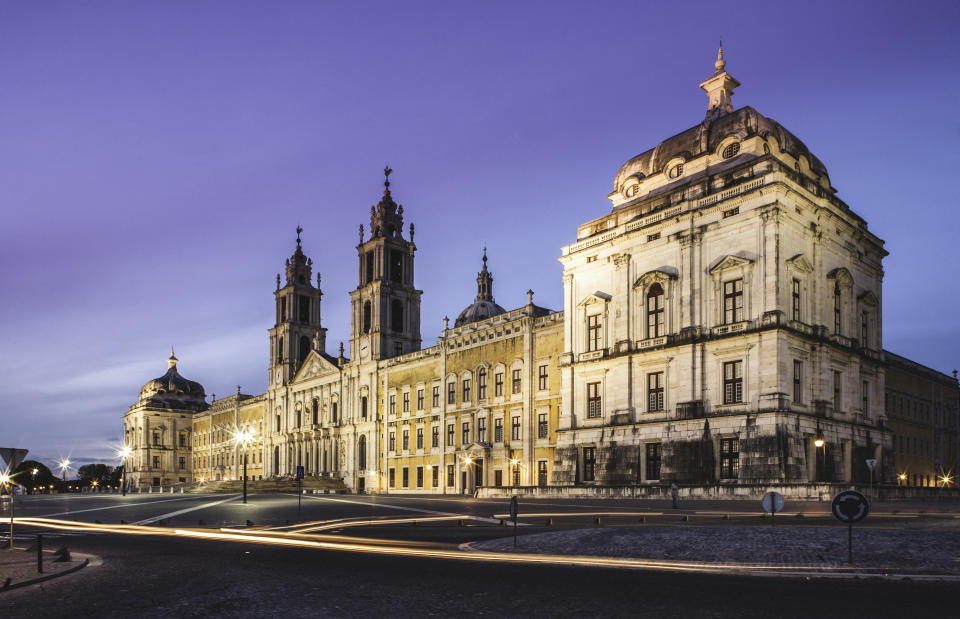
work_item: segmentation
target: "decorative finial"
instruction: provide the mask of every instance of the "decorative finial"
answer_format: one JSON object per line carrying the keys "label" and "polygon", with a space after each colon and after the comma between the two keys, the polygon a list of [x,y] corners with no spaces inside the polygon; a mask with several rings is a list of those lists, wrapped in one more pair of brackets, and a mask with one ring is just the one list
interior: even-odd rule
{"label": "decorative finial", "polygon": [[385,191],[389,191],[390,182],[389,181],[389,175],[394,171],[387,164],[384,169],[385,180],[384,181]]}
{"label": "decorative finial", "polygon": [[279,273],[278,273],[276,277],[276,289],[279,290],[281,286],[281,277]]}
{"label": "decorative finial", "polygon": [[448,330],[449,328],[449,319],[446,315],[443,319],[444,326],[444,330]]}
{"label": "decorative finial", "polygon": [[174,346],[171,346],[171,358],[175,358]]}
{"label": "decorative finial", "polygon": [[959,379],[958,378],[958,370],[956,369],[954,369],[952,373],[955,380]]}
{"label": "decorative finial", "polygon": [[211,393],[211,402],[212,404],[215,400],[215,393]]}
{"label": "decorative finial", "polygon": [[364,228],[362,224],[360,224],[359,227],[359,240],[360,244],[363,244],[364,232]]}
{"label": "decorative finial", "polygon": [[527,293],[526,293],[528,297],[528,304],[532,305],[533,303],[533,299],[534,293],[532,289],[528,289]]}
{"label": "decorative finial", "polygon": [[171,354],[168,360],[168,369],[173,369],[176,365],[178,360],[174,353],[174,349],[171,345]]}
{"label": "decorative finial", "polygon": [[482,259],[484,268],[486,268],[487,258],[487,249],[485,245],[483,248],[483,255]]}
{"label": "decorative finial", "polygon": [[722,38],[720,42],[717,59],[715,63],[715,68],[717,73],[724,71],[725,67],[725,61],[723,55]]}
{"label": "decorative finial", "polygon": [[239,395],[241,392],[241,386],[239,385],[237,385],[237,394]]}
{"label": "decorative finial", "polygon": [[339,357],[343,358],[344,354],[344,345],[342,341],[340,341],[339,344]]}
{"label": "decorative finial", "polygon": [[296,229],[297,234],[297,238],[296,241],[298,248],[301,244],[301,234],[303,230],[301,226],[299,224]]}
{"label": "decorative finial", "polygon": [[410,242],[413,243],[414,239],[414,234],[415,230],[413,222],[412,224],[411,222],[409,226]]}

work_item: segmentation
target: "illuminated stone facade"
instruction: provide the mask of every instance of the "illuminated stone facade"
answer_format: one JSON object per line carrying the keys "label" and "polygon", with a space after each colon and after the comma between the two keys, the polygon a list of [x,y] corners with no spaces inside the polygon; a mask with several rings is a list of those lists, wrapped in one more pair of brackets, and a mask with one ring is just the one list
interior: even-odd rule
{"label": "illuminated stone facade", "polygon": [[[957,385],[951,379],[905,360],[894,364],[895,385],[889,384],[882,342],[882,241],[869,231],[866,222],[836,196],[824,165],[789,130],[749,107],[733,109],[732,93],[739,83],[727,73],[721,51],[714,74],[701,85],[709,99],[704,120],[626,162],[615,175],[610,212],[578,227],[576,242],[562,248],[564,310],[551,312],[532,303],[508,312],[495,303],[486,253],[477,280],[477,295],[433,346],[422,348],[413,223],[404,236],[404,210],[391,196],[388,167],[382,198],[371,210],[369,228],[359,227],[356,288],[351,291],[349,354],[328,355],[321,318],[322,291],[299,239],[276,284],[267,391],[257,397],[239,394],[207,405],[200,400],[181,408],[142,395],[124,422],[143,479],[232,479],[242,474],[234,433],[245,428],[256,433],[247,473],[254,479],[303,475],[340,479],[352,491],[388,493],[498,493],[526,486],[532,493],[626,489],[632,495],[655,494],[672,483],[748,493],[772,486],[814,489],[821,483],[867,483],[867,461],[877,460],[873,479],[892,484],[903,470],[928,479],[957,465]],[[166,454],[181,458],[177,444],[149,445],[154,428],[187,435],[187,471],[167,470]],[[923,428],[893,410],[904,394],[924,403],[936,419]],[[931,458],[892,449],[904,440],[890,429],[919,440],[930,434]]]}

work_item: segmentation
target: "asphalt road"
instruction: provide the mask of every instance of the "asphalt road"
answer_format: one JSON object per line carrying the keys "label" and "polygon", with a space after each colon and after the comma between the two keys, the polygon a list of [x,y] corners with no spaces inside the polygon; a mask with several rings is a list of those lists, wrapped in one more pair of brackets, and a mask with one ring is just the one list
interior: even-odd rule
{"label": "asphalt road", "polygon": [[[956,616],[956,584],[911,581],[774,579],[573,567],[482,563],[180,538],[43,531],[48,545],[67,545],[72,551],[97,555],[103,562],[77,574],[29,588],[0,593],[0,617],[131,616],[367,616],[378,612],[395,616],[610,616],[782,617],[900,617],[917,611],[937,616]],[[148,524],[153,527],[229,528],[252,521],[256,528],[342,519],[424,518],[418,522],[328,529],[331,534],[422,541],[440,547],[509,534],[494,517],[507,511],[505,502],[435,497],[304,496],[298,512],[296,495],[253,495],[246,506],[230,495],[56,495],[18,498],[17,516],[45,516],[87,522]],[[593,525],[596,511],[610,525],[636,523],[638,513],[687,527],[701,521],[754,524],[759,518],[752,503],[692,502],[681,506],[692,515],[690,522],[683,524],[667,503],[630,501],[524,501],[522,511],[546,514],[576,513],[576,516],[554,516],[554,527]],[[959,505],[874,505],[877,526],[900,526],[928,518],[947,519],[958,515]],[[823,502],[789,506],[808,515],[800,520],[793,515],[782,520],[804,526],[829,520]],[[533,517],[520,533],[545,531],[545,517]],[[38,530],[23,527],[15,540],[24,546]]]}

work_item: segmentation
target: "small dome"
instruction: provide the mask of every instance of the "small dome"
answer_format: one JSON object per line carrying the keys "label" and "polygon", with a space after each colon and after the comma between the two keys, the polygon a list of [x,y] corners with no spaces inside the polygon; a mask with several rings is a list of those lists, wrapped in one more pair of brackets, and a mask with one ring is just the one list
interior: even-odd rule
{"label": "small dome", "polygon": [[493,301],[482,300],[476,301],[461,312],[455,322],[455,327],[457,327],[474,322],[480,321],[507,312],[500,306]]}
{"label": "small dome", "polygon": [[184,408],[192,410],[203,410],[206,406],[204,388],[200,383],[186,379],[178,373],[176,366],[178,360],[171,351],[171,355],[168,361],[168,371],[162,376],[149,381],[141,388],[139,396],[139,404],[150,404],[166,408]]}
{"label": "small dome", "polygon": [[486,250],[484,247],[482,270],[478,273],[477,282],[478,292],[475,301],[461,312],[453,325],[457,327],[489,318],[507,312],[502,307],[495,303],[492,293],[492,274],[487,268],[487,259]]}

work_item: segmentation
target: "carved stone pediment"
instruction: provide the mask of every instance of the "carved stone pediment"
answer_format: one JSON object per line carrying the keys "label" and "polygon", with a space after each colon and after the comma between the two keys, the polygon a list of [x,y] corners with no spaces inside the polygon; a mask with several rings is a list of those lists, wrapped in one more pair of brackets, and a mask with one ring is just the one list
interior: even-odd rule
{"label": "carved stone pediment", "polygon": [[634,284],[634,288],[645,288],[654,283],[660,283],[663,285],[669,281],[677,278],[677,271],[672,267],[660,267],[660,268],[648,271],[639,277]]}
{"label": "carved stone pediment", "polygon": [[331,374],[338,373],[340,368],[332,363],[315,351],[310,351],[307,356],[304,362],[294,377],[293,381],[296,382]]}
{"label": "carved stone pediment", "polygon": [[717,262],[709,271],[712,275],[726,270],[745,267],[752,264],[752,260],[742,257],[734,255],[726,255]]}
{"label": "carved stone pediment", "polygon": [[813,267],[804,255],[802,253],[794,256],[786,261],[786,264],[796,270],[803,273],[810,273],[813,271]]}
{"label": "carved stone pediment", "polygon": [[603,304],[609,302],[612,298],[612,296],[601,291],[595,291],[595,292],[585,295],[577,305],[579,307],[583,307],[591,304],[598,303]]}
{"label": "carved stone pediment", "polygon": [[864,305],[877,307],[879,304],[879,300],[873,291],[868,290],[858,295],[858,300]]}
{"label": "carved stone pediment", "polygon": [[839,267],[832,270],[827,274],[827,278],[835,280],[843,286],[852,286],[853,282],[853,277],[847,269],[843,267]]}

